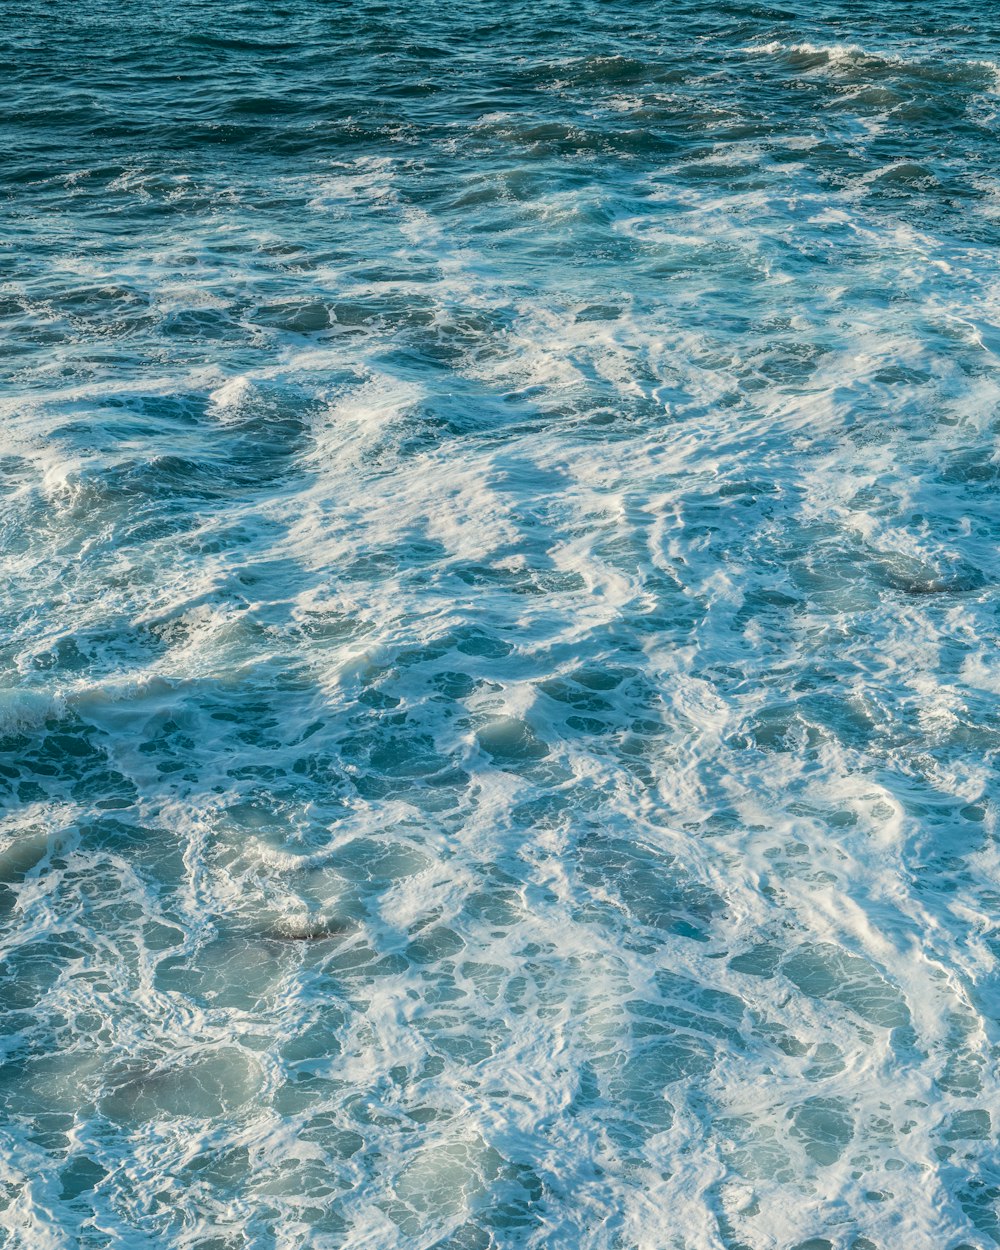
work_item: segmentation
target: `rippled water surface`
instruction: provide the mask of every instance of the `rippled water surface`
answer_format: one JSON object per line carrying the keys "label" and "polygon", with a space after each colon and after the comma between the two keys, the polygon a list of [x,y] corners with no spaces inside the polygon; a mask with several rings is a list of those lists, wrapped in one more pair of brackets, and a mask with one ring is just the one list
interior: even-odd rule
{"label": "rippled water surface", "polygon": [[3,3],[0,313],[3,325],[0,653],[0,1246],[23,1250],[980,1250],[1000,1244],[1000,941],[997,831],[1000,334],[1000,16],[985,4],[510,0],[255,4],[200,0],[52,5]]}

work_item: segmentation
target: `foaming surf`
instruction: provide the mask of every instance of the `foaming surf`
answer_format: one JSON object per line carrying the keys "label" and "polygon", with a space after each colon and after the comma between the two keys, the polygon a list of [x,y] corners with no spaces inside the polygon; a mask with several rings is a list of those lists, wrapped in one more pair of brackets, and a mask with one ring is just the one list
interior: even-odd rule
{"label": "foaming surf", "polygon": [[998,1244],[996,767],[997,399],[996,193],[984,174],[999,31],[966,4],[861,10],[547,5],[399,14],[368,3],[332,15],[301,3],[269,15],[200,2],[149,6],[126,33],[86,4],[62,29],[30,10],[2,35],[17,64],[5,237],[24,259],[0,297],[14,367],[4,387],[4,624],[0,678],[1,1244],[16,1248],[572,1250],[957,1250]]}

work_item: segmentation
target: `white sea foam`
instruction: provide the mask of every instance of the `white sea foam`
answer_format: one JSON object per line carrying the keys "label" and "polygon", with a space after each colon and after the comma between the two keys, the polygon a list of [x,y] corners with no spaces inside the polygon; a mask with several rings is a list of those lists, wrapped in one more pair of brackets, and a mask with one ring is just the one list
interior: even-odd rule
{"label": "white sea foam", "polygon": [[[317,251],[316,269],[283,270],[279,246],[229,198],[129,262],[157,314],[220,314],[156,329],[161,357],[132,376],[54,377],[17,418],[18,487],[2,503],[11,552],[13,680],[0,697],[0,731],[12,737],[9,810],[0,832],[0,902],[13,978],[0,1159],[16,1247],[119,1245],[367,1246],[757,1247],[974,1244],[991,1229],[972,1182],[989,1183],[996,1106],[994,700],[1000,681],[992,647],[997,304],[988,245],[883,205],[897,161],[822,182],[797,118],[795,166],[755,169],[771,142],[745,138],[688,159],[559,186],[551,172],[497,198],[500,230],[420,202],[404,157],[346,160],[311,178],[282,169],[269,193],[289,196],[288,256]],[[634,108],[628,64],[586,58],[556,67],[566,95],[592,80],[611,84],[610,109]],[[866,70],[859,48],[767,43],[754,51]],[[481,116],[475,140],[513,150],[517,113]],[[225,225],[247,252],[183,272],[170,257],[213,254]],[[112,189],[150,203],[160,191],[130,170]],[[313,309],[317,330],[261,310],[298,302]],[[220,335],[219,364],[198,346],[206,327]],[[92,1212],[76,1233],[74,1185]],[[732,185],[737,166],[764,185]]]}

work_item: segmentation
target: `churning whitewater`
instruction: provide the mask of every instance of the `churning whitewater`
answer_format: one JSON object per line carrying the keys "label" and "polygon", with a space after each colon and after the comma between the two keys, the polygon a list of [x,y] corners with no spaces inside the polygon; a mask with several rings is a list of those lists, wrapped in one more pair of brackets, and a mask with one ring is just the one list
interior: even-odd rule
{"label": "churning whitewater", "polygon": [[1000,326],[1000,16],[973,2],[518,0],[415,4],[150,0],[143,7],[26,2],[4,7],[0,314],[3,318],[0,691],[0,1247],[21,1250],[983,1250],[1000,1244],[1000,863],[997,840]]}

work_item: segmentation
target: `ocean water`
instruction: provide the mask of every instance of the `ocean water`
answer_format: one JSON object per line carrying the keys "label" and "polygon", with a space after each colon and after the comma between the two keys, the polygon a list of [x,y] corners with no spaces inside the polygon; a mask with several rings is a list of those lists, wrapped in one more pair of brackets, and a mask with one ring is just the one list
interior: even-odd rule
{"label": "ocean water", "polygon": [[1000,13],[972,1],[472,1],[3,3],[0,313],[3,317],[0,680],[0,1247],[30,1250],[981,1250],[1000,1244],[1000,880],[994,783],[999,742]]}

